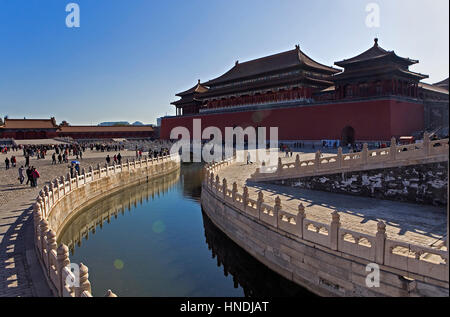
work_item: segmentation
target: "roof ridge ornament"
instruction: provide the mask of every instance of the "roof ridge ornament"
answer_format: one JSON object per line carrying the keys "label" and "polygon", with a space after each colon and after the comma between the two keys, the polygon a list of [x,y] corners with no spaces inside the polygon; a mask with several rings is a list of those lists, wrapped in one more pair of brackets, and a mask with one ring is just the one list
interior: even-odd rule
{"label": "roof ridge ornament", "polygon": [[235,65],[236,67],[239,63],[239,60],[236,60]]}
{"label": "roof ridge ornament", "polygon": [[378,47],[378,38],[374,38],[374,46],[377,47]]}

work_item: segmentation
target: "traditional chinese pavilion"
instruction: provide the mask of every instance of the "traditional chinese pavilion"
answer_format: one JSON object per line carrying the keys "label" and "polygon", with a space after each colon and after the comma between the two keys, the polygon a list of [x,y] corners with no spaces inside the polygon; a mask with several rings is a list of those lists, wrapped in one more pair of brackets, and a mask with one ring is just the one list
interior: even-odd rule
{"label": "traditional chinese pavilion", "polygon": [[[352,58],[334,63],[340,69],[324,65],[307,56],[298,45],[292,50],[242,63],[238,62],[226,73],[214,79],[202,83],[198,81],[197,85],[187,91],[177,94],[182,99],[172,103],[176,108],[176,117],[162,117],[160,138],[169,139],[172,128],[180,126],[188,128],[192,132],[193,119],[201,119],[203,128],[210,126],[220,127],[223,134],[225,127],[278,127],[280,141],[309,140],[340,140],[344,143],[358,141],[387,141],[393,136],[397,137],[435,126],[448,125],[448,90],[442,87],[445,81],[439,87],[420,82],[429,76],[410,71],[409,67],[419,61],[398,56],[394,51],[388,51],[380,47],[376,38],[373,46],[364,52]],[[434,119],[428,113],[434,108]]]}
{"label": "traditional chinese pavilion", "polygon": [[58,124],[57,126],[54,116],[50,119],[14,119],[4,118],[4,124],[0,126],[0,138],[28,139],[49,139],[57,137]]}

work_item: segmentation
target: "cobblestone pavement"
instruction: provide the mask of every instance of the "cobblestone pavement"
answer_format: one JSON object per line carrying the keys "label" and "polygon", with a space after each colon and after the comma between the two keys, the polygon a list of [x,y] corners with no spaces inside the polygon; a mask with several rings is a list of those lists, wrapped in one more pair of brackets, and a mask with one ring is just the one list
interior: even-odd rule
{"label": "cobblestone pavement", "polygon": [[[65,175],[69,172],[68,164],[51,165],[51,155],[53,151],[48,152],[45,160],[30,159],[30,164],[38,169],[40,175],[38,187],[33,188],[28,185],[20,185],[18,178],[18,169],[25,161],[21,151],[0,154],[0,297],[10,296],[50,296],[49,290],[34,254],[34,248],[32,214],[31,206],[37,196],[40,189],[56,177]],[[81,167],[87,170],[90,165],[95,166],[99,163],[104,166],[106,155],[114,156],[115,152],[100,152],[87,150],[80,161]],[[13,155],[17,157],[17,167],[5,170],[4,159]],[[135,151],[121,151],[122,158],[134,157]]]}
{"label": "cobblestone pavement", "polygon": [[[256,200],[258,191],[263,191],[265,203],[273,205],[277,196],[281,198],[282,209],[297,214],[299,204],[303,202],[307,218],[325,223],[331,223],[331,214],[335,209],[339,213],[342,227],[348,229],[372,235],[376,233],[378,220],[386,221],[386,231],[389,238],[416,244],[428,246],[439,246],[446,235],[447,221],[446,208],[391,201],[302,189],[285,186],[259,183],[246,181],[256,169],[256,164],[249,165],[245,163],[234,163],[221,169],[218,173],[221,181],[225,177],[230,187],[235,180],[238,185],[239,192],[242,193],[242,187],[246,185],[249,189],[249,197]],[[314,153],[299,153],[301,160],[314,159]],[[295,156],[287,158],[281,153],[283,163],[295,161]]]}

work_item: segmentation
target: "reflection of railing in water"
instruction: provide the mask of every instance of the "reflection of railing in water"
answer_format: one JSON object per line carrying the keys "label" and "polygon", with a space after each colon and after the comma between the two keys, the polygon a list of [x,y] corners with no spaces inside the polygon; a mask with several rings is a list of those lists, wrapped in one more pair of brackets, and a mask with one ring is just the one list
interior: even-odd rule
{"label": "reflection of railing in water", "polygon": [[112,219],[116,219],[120,213],[124,215],[125,210],[131,211],[132,206],[136,207],[143,204],[144,200],[148,202],[151,197],[152,201],[156,196],[164,195],[171,187],[179,181],[179,173],[177,172],[159,178],[150,180],[146,183],[127,188],[88,207],[78,213],[76,217],[68,224],[63,229],[60,234],[58,244],[63,244],[67,245],[72,255],[74,254],[76,244],[80,248],[83,238],[88,241],[90,233],[95,235],[97,228],[102,229],[105,222],[109,224]]}
{"label": "reflection of railing in water", "polygon": [[232,275],[235,289],[241,284],[245,297],[301,297],[314,296],[314,294],[309,292],[295,283],[284,278],[260,263],[249,254],[230,239],[216,227],[203,211],[202,213],[206,242],[212,253],[212,258],[217,258],[217,266],[223,266],[224,276]]}

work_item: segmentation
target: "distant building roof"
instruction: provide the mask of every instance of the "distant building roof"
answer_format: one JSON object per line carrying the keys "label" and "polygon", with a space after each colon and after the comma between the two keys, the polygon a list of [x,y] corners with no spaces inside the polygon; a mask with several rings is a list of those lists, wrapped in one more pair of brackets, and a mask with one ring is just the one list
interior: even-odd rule
{"label": "distant building roof", "polygon": [[326,92],[335,91],[335,86],[331,86],[322,90],[320,91],[322,92]]}
{"label": "distant building roof", "polygon": [[352,58],[343,60],[335,63],[335,65],[346,68],[344,67],[348,66],[348,65],[365,61],[377,59],[386,57],[390,56],[391,57],[398,62],[409,66],[410,65],[418,63],[418,60],[414,60],[397,56],[394,51],[388,51],[382,48],[378,44],[378,40],[376,37],[374,40],[374,44],[371,48],[360,54]]}
{"label": "distant building roof", "polygon": [[54,118],[48,119],[12,119],[6,118],[4,121],[4,125],[0,127],[0,128],[7,129],[54,129],[58,128],[58,126]]}
{"label": "distant building roof", "polygon": [[127,126],[64,126],[60,128],[60,131],[64,133],[80,133],[101,132],[150,132],[154,131],[153,126],[135,126],[129,125]]}
{"label": "distant building roof", "polygon": [[432,85],[435,86],[440,87],[445,89],[448,90],[449,90],[449,78],[448,78],[446,79],[445,79],[441,81],[434,84]]}
{"label": "distant building roof", "polygon": [[419,84],[418,82],[418,86],[421,88],[428,90],[445,94],[449,95],[449,91],[447,89],[437,86],[436,85],[436,84],[433,85],[425,83],[420,82]]}
{"label": "distant building roof", "polygon": [[243,78],[245,78],[276,71],[303,65],[323,71],[330,74],[340,72],[340,70],[319,63],[313,60],[300,50],[298,44],[295,49],[261,58],[242,63],[236,62],[235,66],[223,75],[214,79],[204,83],[205,86],[209,86],[232,81]]}

